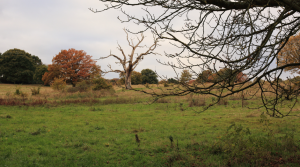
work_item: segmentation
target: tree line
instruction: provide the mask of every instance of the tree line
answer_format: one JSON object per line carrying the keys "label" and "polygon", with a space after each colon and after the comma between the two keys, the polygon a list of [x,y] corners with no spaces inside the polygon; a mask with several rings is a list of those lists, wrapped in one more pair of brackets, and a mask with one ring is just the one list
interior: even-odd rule
{"label": "tree line", "polygon": [[[31,84],[40,84],[49,85],[57,78],[64,78],[65,83],[72,84],[74,88],[78,82],[85,80],[90,80],[101,76],[101,66],[96,65],[96,61],[92,60],[92,56],[88,55],[84,51],[75,49],[63,50],[53,58],[52,63],[48,66],[42,63],[38,56],[32,55],[22,50],[14,48],[7,51],[2,54],[0,52],[0,80],[2,83]],[[228,82],[243,82],[249,78],[242,72],[236,70],[232,70],[228,68],[223,68],[214,74],[212,70],[206,70],[199,74],[197,78],[193,80],[191,72],[188,70],[183,70],[179,78],[175,79],[174,78],[162,79],[160,82],[156,73],[150,69],[144,69],[140,72],[134,71],[131,72],[131,85],[146,84],[170,83],[177,84],[181,83],[184,84],[190,83],[191,80],[197,83],[213,83],[221,81]],[[286,55],[287,51],[278,55],[281,60],[279,63],[284,64],[283,60],[295,61],[296,58],[295,53]],[[299,37],[291,38],[291,42],[286,46],[294,46],[288,49],[289,53],[298,51],[298,48],[294,48],[295,42],[299,43],[299,40],[294,40]],[[119,77],[118,84],[126,84],[126,76],[125,72],[120,72]],[[299,76],[294,77],[289,80],[294,83],[299,82]],[[297,72],[296,67],[288,69]],[[282,82],[282,78],[278,81]]]}
{"label": "tree line", "polygon": [[[178,62],[159,62],[162,64],[168,66],[174,70],[177,75],[177,70],[190,69],[194,77],[207,70],[211,71],[215,74],[209,78],[215,80],[214,84],[210,85],[192,86],[185,85],[182,89],[171,93],[164,92],[158,93],[156,92],[148,93],[159,98],[161,97],[178,95],[180,96],[192,93],[201,94],[208,94],[213,96],[218,99],[211,106],[218,103],[221,99],[235,94],[242,93],[246,90],[254,87],[260,94],[263,106],[267,110],[267,114],[274,117],[283,117],[289,114],[283,114],[277,109],[286,93],[284,90],[281,94],[279,90],[281,86],[278,82],[272,82],[278,80],[286,70],[298,69],[300,65],[299,51],[295,42],[300,31],[300,0],[208,0],[186,1],[177,1],[169,0],[163,1],[157,0],[139,1],[129,0],[125,1],[119,0],[99,0],[105,7],[99,10],[90,8],[93,13],[105,12],[109,10],[120,10],[125,17],[118,17],[122,23],[126,23],[131,22],[136,24],[139,30],[128,29],[127,31],[137,34],[138,33],[149,32],[158,37],[160,41],[165,41],[175,46],[174,50],[165,51],[164,56],[176,59]],[[244,81],[239,83],[234,81],[235,76],[228,78],[221,77],[218,74],[220,67],[231,69],[233,75],[237,75],[241,72],[249,78]],[[146,7],[137,16],[130,12],[142,7]],[[274,95],[274,99],[270,99],[270,94]],[[256,81],[248,85],[249,81],[255,81]],[[267,85],[271,89],[264,89]],[[218,89],[218,93],[215,93],[214,89]],[[257,83],[261,86],[256,87]],[[261,82],[262,79],[267,82]],[[298,98],[295,95],[293,99]]]}
{"label": "tree line", "polygon": [[[85,81],[90,81],[97,78],[102,78],[102,73],[100,65],[96,65],[96,61],[92,59],[92,56],[88,55],[82,50],[68,49],[70,50],[61,50],[52,60],[52,64],[46,65],[42,63],[41,59],[37,56],[31,54],[20,49],[15,48],[7,51],[2,54],[0,52],[0,82],[4,83],[25,84],[40,84],[49,85],[53,83],[55,79],[59,79],[63,78],[63,81],[75,87],[78,82]],[[145,69],[140,72],[133,71],[132,80],[132,84],[158,84],[158,77],[154,71],[150,69]],[[120,72],[120,79],[119,83],[125,84],[125,74]]]}

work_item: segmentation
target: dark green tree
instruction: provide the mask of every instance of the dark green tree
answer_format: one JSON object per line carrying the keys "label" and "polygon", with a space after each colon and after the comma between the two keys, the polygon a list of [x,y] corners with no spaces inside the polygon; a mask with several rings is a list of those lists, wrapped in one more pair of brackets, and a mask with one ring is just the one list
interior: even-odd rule
{"label": "dark green tree", "polygon": [[[142,75],[141,73],[136,71],[132,71],[131,76],[131,84],[134,85],[142,84]],[[123,72],[119,74],[120,79],[120,83],[125,84],[125,72],[124,74]]]}
{"label": "dark green tree", "polygon": [[200,74],[199,75],[197,79],[195,80],[199,83],[203,83],[208,82],[208,78],[212,73],[212,71],[210,70],[206,70],[204,71]]}
{"label": "dark green tree", "polygon": [[141,71],[142,77],[142,84],[147,84],[145,83],[152,84],[157,84],[158,82],[157,76],[155,72],[150,69],[144,69]]}
{"label": "dark green tree", "polygon": [[35,72],[36,67],[40,64],[41,64],[41,60],[36,56],[34,56],[28,53],[23,50],[18,49],[14,48],[16,49],[11,49],[3,53],[0,58],[0,67],[1,81],[5,83],[34,83],[33,80],[33,76]]}
{"label": "dark green tree", "polygon": [[32,58],[36,66],[37,67],[43,64],[41,60],[38,56],[32,55]]}
{"label": "dark green tree", "polygon": [[135,85],[142,84],[142,74],[139,72],[134,71],[132,72],[131,81],[132,85]]}
{"label": "dark green tree", "polygon": [[169,78],[168,81],[169,85],[171,83],[178,84],[179,83],[176,79],[172,78]]}
{"label": "dark green tree", "polygon": [[41,65],[37,66],[37,67],[33,76],[33,79],[35,82],[41,84],[39,83],[44,83],[42,80],[42,78],[45,72],[48,72],[48,66],[44,65]]}

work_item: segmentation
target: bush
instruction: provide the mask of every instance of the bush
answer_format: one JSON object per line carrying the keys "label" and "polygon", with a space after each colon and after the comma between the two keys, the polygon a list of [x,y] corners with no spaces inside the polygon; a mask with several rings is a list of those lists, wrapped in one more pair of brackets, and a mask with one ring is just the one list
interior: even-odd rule
{"label": "bush", "polygon": [[154,102],[158,103],[170,103],[170,100],[165,98],[160,98]]}
{"label": "bush", "polygon": [[87,92],[90,88],[92,84],[92,82],[85,80],[76,84],[76,87],[71,87],[66,90],[68,93],[83,92]]}
{"label": "bush", "polygon": [[98,90],[107,89],[111,89],[112,87],[112,85],[107,83],[107,82],[104,78],[100,77],[102,78],[95,79],[93,80],[94,86],[92,89],[95,91]]}
{"label": "bush", "polygon": [[77,87],[71,87],[67,89],[66,88],[66,92],[70,93],[74,93],[79,91]]}
{"label": "bush", "polygon": [[197,106],[197,107],[201,106],[205,106],[206,105],[205,100],[204,98],[196,98],[198,99],[193,98],[193,100],[192,98],[189,104],[189,107]]}
{"label": "bush", "polygon": [[145,85],[146,88],[150,88],[149,84],[147,82]]}
{"label": "bush", "polygon": [[55,78],[52,84],[51,83],[51,87],[55,90],[64,90],[66,86],[66,81],[62,78]]}
{"label": "bush", "polygon": [[16,87],[16,90],[14,94],[16,95],[20,95],[22,92],[19,87]]}
{"label": "bush", "polygon": [[164,86],[165,87],[169,87],[169,86],[165,81]]}
{"label": "bush", "polygon": [[36,88],[32,88],[31,90],[33,96],[34,95],[40,94],[40,87]]}
{"label": "bush", "polygon": [[71,93],[78,92],[84,92],[88,91],[88,88],[89,90],[91,84],[87,81],[83,81],[78,83],[77,82],[76,87],[71,87],[67,89],[67,92]]}
{"label": "bush", "polygon": [[224,98],[221,98],[219,102],[218,101],[218,105],[228,105],[228,100]]}

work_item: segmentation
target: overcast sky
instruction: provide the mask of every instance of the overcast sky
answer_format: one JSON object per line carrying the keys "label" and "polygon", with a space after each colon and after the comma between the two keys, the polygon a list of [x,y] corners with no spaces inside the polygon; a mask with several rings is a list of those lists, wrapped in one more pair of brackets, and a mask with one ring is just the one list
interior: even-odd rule
{"label": "overcast sky", "polygon": [[[101,13],[93,13],[87,8],[104,9],[103,3],[96,0],[52,0],[48,1],[38,0],[0,0],[0,52],[2,53],[10,49],[17,48],[25,51],[40,58],[44,64],[52,64],[52,58],[62,50],[67,50],[71,48],[78,50],[83,50],[95,59],[109,55],[110,51],[114,54],[121,55],[117,48],[117,42],[121,45],[127,54],[131,51],[127,43],[125,34],[123,28],[135,29],[136,25],[132,23],[122,23],[116,18],[122,15],[121,11],[112,10]],[[142,61],[136,69],[136,71],[141,71],[142,69],[149,68],[156,71],[161,75],[174,78],[175,74],[172,68],[164,66],[158,63],[156,59],[163,61],[172,61],[163,56],[153,55],[149,55]],[[101,66],[102,70],[108,70],[107,64],[111,64],[114,69],[121,69],[121,66],[115,65],[116,59],[110,58],[108,59],[100,60],[96,63]],[[159,47],[156,51],[161,54],[166,50],[170,51],[171,47],[164,45],[164,47]],[[151,34],[146,34],[145,44],[151,45],[153,40]],[[118,78],[118,74],[114,73],[108,73],[104,78]],[[136,53],[140,53],[144,50],[137,50]]]}
{"label": "overcast sky", "polygon": [[[33,0],[0,0],[0,52],[3,53],[10,49],[17,48],[25,51],[40,58],[44,64],[51,64],[54,56],[58,54],[61,50],[73,48],[77,50],[83,50],[89,55],[93,56],[94,59],[109,55],[110,51],[114,54],[119,55],[121,53],[117,50],[118,42],[128,55],[131,50],[126,41],[126,35],[122,28],[132,28],[136,24],[125,24],[120,22],[116,16],[122,16],[122,13],[116,10],[111,11],[107,11],[103,13],[93,13],[88,8],[100,9],[104,8],[103,4],[97,0],[53,0],[49,1]],[[136,69],[136,71],[141,71],[142,69],[149,68],[153,70],[160,70],[162,75],[175,76],[171,68],[167,68],[157,63],[156,59],[167,59],[161,56],[149,55],[142,61]],[[108,70],[107,65],[109,63],[116,69],[121,69],[121,66],[115,64],[116,59],[111,58],[97,61],[103,70]],[[144,44],[148,46],[152,43],[153,39],[151,35],[147,33]],[[104,78],[117,78],[119,74],[113,73],[108,73]],[[140,53],[146,50],[141,49],[135,53]],[[162,48],[158,48],[157,52],[162,52]],[[133,38],[136,36],[129,36]]]}

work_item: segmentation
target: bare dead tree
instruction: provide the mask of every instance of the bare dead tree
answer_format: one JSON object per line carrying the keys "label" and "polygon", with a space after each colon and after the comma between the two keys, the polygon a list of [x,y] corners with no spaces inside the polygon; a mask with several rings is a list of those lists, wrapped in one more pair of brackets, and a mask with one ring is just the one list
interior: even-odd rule
{"label": "bare dead tree", "polygon": [[151,54],[157,54],[153,52],[158,45],[158,40],[153,35],[154,42],[147,50],[146,52],[141,53],[136,56],[135,61],[134,59],[134,55],[137,48],[142,48],[147,46],[141,46],[142,41],[146,38],[145,37],[142,32],[141,35],[141,39],[137,38],[138,41],[137,44],[134,44],[133,39],[129,40],[128,34],[126,30],[124,29],[125,32],[127,36],[127,41],[129,45],[132,49],[131,53],[126,56],[123,50],[119,44],[118,45],[117,49],[122,53],[123,58],[120,57],[111,53],[106,57],[102,57],[99,59],[104,59],[109,57],[113,57],[117,59],[119,61],[115,63],[117,64],[121,64],[123,68],[123,70],[113,70],[110,64],[108,66],[110,70],[108,71],[102,72],[104,73],[113,72],[120,73],[124,73],[125,75],[125,85],[126,89],[132,89],[131,84],[131,77],[132,73],[139,63],[139,62],[143,60],[144,56]]}
{"label": "bare dead tree", "polygon": [[[193,76],[196,77],[204,71],[209,70],[216,74],[219,68],[224,67],[236,72],[231,75],[234,76],[239,72],[243,72],[249,78],[242,82],[230,82],[231,78],[225,78],[211,84],[204,84],[192,85],[184,84],[179,87],[175,87],[170,91],[157,93],[151,92],[153,96],[161,97],[168,96],[182,96],[191,93],[195,93],[214,96],[219,98],[216,102],[209,105],[209,107],[219,102],[220,99],[241,92],[250,88],[257,88],[257,91],[253,91],[253,95],[260,94],[263,105],[260,107],[265,107],[269,115],[275,117],[282,117],[290,115],[290,111],[286,113],[280,112],[278,105],[285,99],[282,93],[287,91],[280,91],[279,83],[278,81],[284,69],[293,66],[299,66],[300,62],[286,64],[281,66],[277,66],[277,55],[285,45],[290,37],[297,34],[300,29],[300,0],[136,0],[99,0],[106,3],[106,8],[100,11],[91,9],[90,10],[96,13],[112,9],[120,9],[127,18],[121,22],[133,22],[139,25],[143,25],[144,30],[133,33],[138,33],[150,30],[161,39],[168,40],[171,44],[180,49],[179,53],[165,53],[165,56],[172,58],[177,58],[177,64],[169,62],[159,62],[176,70],[188,69],[193,72]],[[132,11],[128,7],[136,9],[143,7],[144,14],[132,15],[127,11]],[[161,12],[152,12],[151,8],[161,8]],[[298,96],[293,96],[296,102]],[[254,82],[250,83],[249,82],[257,78]],[[123,9],[126,6],[127,12]]]}

